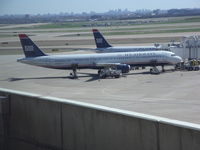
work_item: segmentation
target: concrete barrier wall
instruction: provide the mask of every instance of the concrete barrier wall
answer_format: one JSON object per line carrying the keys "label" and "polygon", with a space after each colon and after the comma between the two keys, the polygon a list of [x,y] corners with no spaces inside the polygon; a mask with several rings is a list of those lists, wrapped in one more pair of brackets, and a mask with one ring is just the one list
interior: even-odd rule
{"label": "concrete barrier wall", "polygon": [[8,98],[9,107],[7,107],[9,110],[7,114],[0,114],[0,149],[13,150],[13,149],[26,150],[96,150],[153,150],[200,150],[200,125],[177,121],[159,117],[151,116],[134,112],[124,111],[96,105],[79,102],[63,99],[48,97],[43,97],[39,95],[8,90],[0,89],[0,96],[4,96]]}

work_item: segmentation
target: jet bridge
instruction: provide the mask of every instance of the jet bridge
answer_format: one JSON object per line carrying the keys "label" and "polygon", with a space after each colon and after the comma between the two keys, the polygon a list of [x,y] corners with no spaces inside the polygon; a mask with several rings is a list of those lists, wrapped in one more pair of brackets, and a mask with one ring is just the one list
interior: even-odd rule
{"label": "jet bridge", "polygon": [[200,59],[200,36],[192,36],[188,37],[183,37],[181,41],[182,42],[176,43],[173,42],[168,44],[169,50],[173,52],[177,55],[183,58],[184,60],[187,59],[191,60],[192,59]]}

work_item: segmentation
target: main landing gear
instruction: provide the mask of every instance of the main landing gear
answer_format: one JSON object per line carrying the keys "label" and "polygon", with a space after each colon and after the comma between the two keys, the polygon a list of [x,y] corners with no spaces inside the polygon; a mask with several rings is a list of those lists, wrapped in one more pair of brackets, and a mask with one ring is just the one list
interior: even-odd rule
{"label": "main landing gear", "polygon": [[73,67],[72,71],[74,71],[70,73],[70,77],[73,79],[78,79],[77,73],[77,69],[78,65],[72,65],[72,69]]}
{"label": "main landing gear", "polygon": [[164,65],[162,65],[162,72],[165,72]]}

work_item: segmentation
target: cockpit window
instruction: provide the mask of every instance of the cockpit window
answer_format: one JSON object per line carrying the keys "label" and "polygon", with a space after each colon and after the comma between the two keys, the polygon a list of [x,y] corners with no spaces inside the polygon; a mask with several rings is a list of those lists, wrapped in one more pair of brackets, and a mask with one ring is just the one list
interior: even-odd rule
{"label": "cockpit window", "polygon": [[175,54],[171,54],[171,56],[177,56]]}

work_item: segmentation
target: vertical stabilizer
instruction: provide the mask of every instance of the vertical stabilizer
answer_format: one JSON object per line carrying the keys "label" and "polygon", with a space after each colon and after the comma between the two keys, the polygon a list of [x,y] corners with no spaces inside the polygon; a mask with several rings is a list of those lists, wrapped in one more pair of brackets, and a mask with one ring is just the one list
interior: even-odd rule
{"label": "vertical stabilizer", "polygon": [[36,57],[41,56],[45,56],[47,55],[43,53],[37,46],[38,45],[35,45],[33,41],[25,34],[19,34],[20,41],[25,55],[27,57]]}
{"label": "vertical stabilizer", "polygon": [[105,39],[101,33],[96,29],[93,29],[93,33],[96,45],[97,48],[105,48],[112,47]]}

